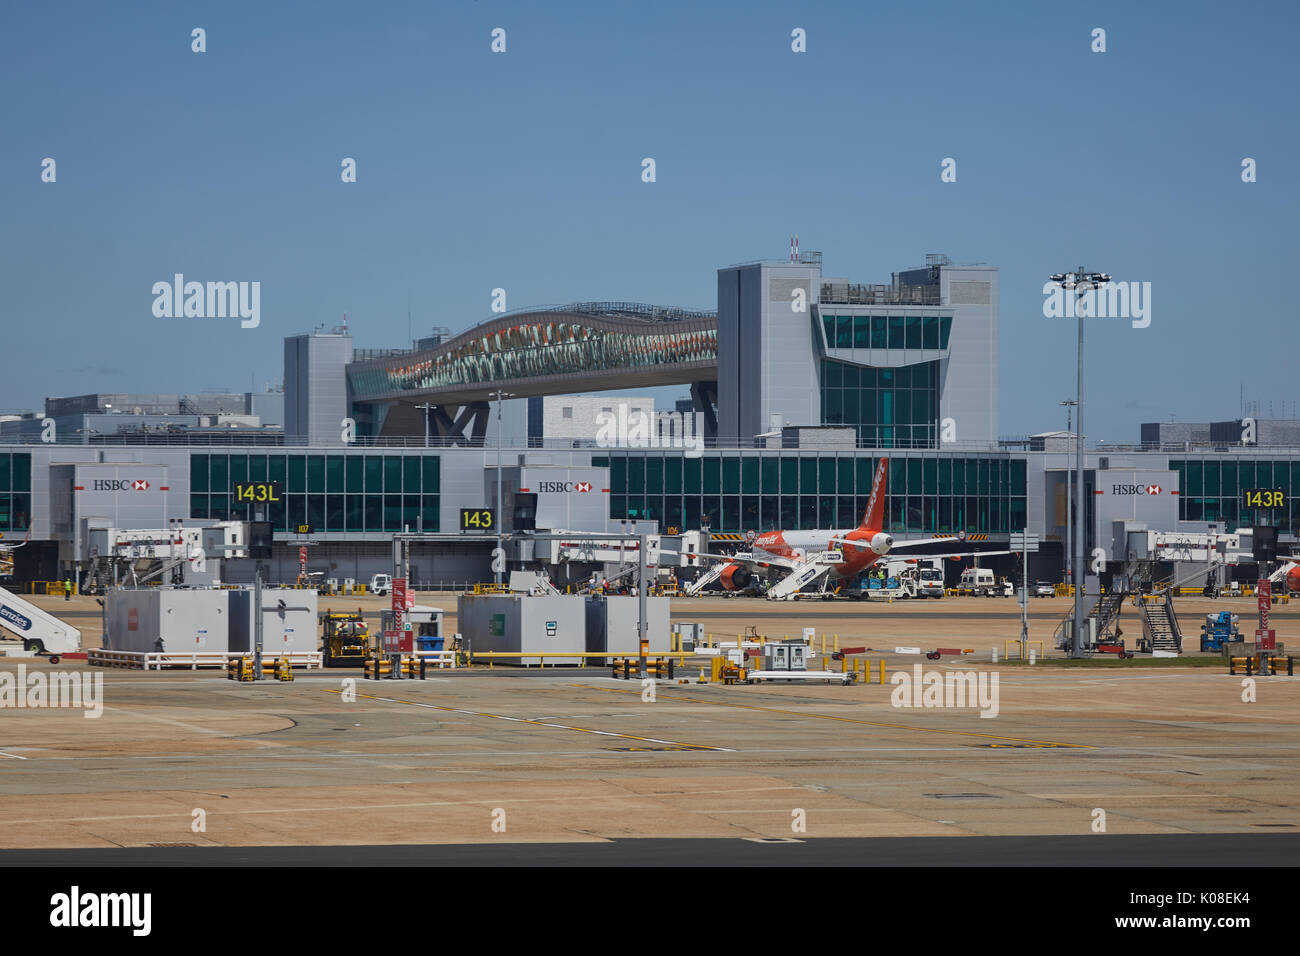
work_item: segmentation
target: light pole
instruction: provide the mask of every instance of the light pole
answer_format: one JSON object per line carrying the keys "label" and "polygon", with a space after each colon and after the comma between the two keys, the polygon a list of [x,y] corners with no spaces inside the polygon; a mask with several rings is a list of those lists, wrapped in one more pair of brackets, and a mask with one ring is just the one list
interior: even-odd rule
{"label": "light pole", "polygon": [[[497,445],[496,482],[497,486],[495,523],[497,531],[497,542],[496,546],[499,553],[503,555],[503,539],[501,533],[503,492],[502,481],[502,446],[503,442],[502,425],[502,405],[504,398],[513,396],[513,394],[497,388],[494,393],[497,401]],[[497,585],[502,584],[502,571],[494,571],[494,580]]]}
{"label": "light pole", "polygon": [[[1071,579],[1072,553],[1072,473],[1068,467],[1069,455],[1068,444],[1066,457],[1067,465],[1066,530],[1066,545],[1064,557],[1065,575],[1067,580]],[[1067,433],[1073,440],[1072,421],[1072,411],[1077,402],[1070,400],[1065,400],[1057,404],[1067,407]]]}
{"label": "light pole", "polygon": [[[1086,536],[1084,489],[1083,364],[1084,316],[1076,304],[1076,314],[1078,321],[1077,384],[1077,425],[1075,489],[1077,514],[1080,527],[1074,541],[1073,575],[1074,593],[1073,636],[1071,657],[1080,658],[1084,656],[1082,601],[1083,597],[1083,558]],[[1088,273],[1080,266],[1075,272],[1051,275],[1050,280],[1066,290],[1074,290],[1081,301],[1088,290],[1104,286],[1111,278],[1105,273]]]}
{"label": "light pole", "polygon": [[424,445],[427,449],[429,445],[430,432],[429,427],[429,414],[432,407],[435,407],[428,403],[424,403],[414,407],[424,410]]}

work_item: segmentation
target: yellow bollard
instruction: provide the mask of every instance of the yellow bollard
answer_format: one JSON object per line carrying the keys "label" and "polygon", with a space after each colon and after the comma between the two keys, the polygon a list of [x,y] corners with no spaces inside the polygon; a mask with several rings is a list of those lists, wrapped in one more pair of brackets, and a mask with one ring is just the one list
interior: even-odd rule
{"label": "yellow bollard", "polygon": [[839,641],[837,632],[834,636],[833,647],[833,651],[838,652],[839,650]]}
{"label": "yellow bollard", "polygon": [[879,683],[882,685],[886,683],[886,668],[885,661],[881,658],[879,664],[880,664],[879,671]]}

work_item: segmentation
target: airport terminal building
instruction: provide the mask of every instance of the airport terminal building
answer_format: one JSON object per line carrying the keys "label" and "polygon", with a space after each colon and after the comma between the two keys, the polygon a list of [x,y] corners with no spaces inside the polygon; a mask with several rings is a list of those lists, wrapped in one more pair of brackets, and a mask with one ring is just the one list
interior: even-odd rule
{"label": "airport terminal building", "polygon": [[[957,266],[937,255],[876,285],[823,276],[819,253],[788,262],[759,262],[719,268],[716,313],[607,301],[503,314],[455,336],[436,336],[403,349],[358,350],[343,329],[286,338],[282,432],[260,426],[244,436],[164,431],[149,438],[86,427],[49,436],[32,427],[0,441],[0,544],[28,541],[13,553],[15,582],[60,579],[94,559],[95,530],[172,527],[254,517],[232,494],[237,482],[276,482],[281,492],[266,514],[276,529],[272,579],[291,580],[306,545],[309,569],[361,580],[391,568],[391,535],[404,530],[428,536],[412,548],[412,576],[419,587],[488,579],[492,535],[460,529],[462,509],[495,509],[500,482],[502,530],[620,531],[630,523],[664,533],[701,529],[724,543],[763,529],[849,528],[862,519],[877,459],[890,458],[885,530],[904,538],[965,534],[972,549],[1004,550],[1011,532],[1029,530],[1044,541],[1029,567],[1034,578],[1061,579],[1072,441],[1060,433],[1002,442],[997,435],[998,271],[990,266]],[[1242,444],[1239,426],[1221,423],[1184,434],[1144,425],[1142,443],[1086,450],[1087,547],[1123,562],[1124,530],[1203,531],[1253,523],[1257,516],[1239,505],[1245,488],[1281,489],[1289,503],[1270,517],[1293,541],[1292,495],[1300,495],[1300,432],[1262,422],[1256,444]],[[593,440],[545,438],[529,428],[530,398],[664,386],[690,390],[691,410],[678,429],[620,432]]]}

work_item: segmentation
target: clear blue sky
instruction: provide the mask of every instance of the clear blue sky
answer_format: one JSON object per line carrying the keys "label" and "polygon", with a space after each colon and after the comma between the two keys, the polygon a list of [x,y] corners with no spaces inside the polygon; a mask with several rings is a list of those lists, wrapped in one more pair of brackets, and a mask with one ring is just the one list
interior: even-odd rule
{"label": "clear blue sky", "polygon": [[[789,234],[825,254],[826,273],[875,283],[935,252],[1001,267],[1001,434],[1015,435],[1064,425],[1058,401],[1073,394],[1073,322],[1043,318],[1041,286],[1048,273],[1079,265],[1154,286],[1151,327],[1098,319],[1089,334],[1090,441],[1135,439],[1140,420],[1217,420],[1237,415],[1240,389],[1280,411],[1295,399],[1295,295],[1284,293],[1297,260],[1296,3],[967,3],[424,2],[414,3],[51,3],[4,10],[0,46],[6,89],[0,162],[2,326],[0,409],[39,408],[45,396],[100,391],[241,390],[281,378],[282,337],[347,316],[360,347],[404,344],[409,306],[417,333],[436,324],[457,330],[490,315],[490,290],[505,287],[510,308],[583,299],[622,299],[713,308],[718,265],[787,255]],[[193,280],[260,280],[262,326],[244,331],[232,320],[155,319],[150,287],[180,271]],[[342,157],[358,160],[358,183],[340,183]],[[1240,181],[1242,157],[1258,160],[1258,183]],[[206,28],[208,53],[191,53],[190,30]],[[957,159],[958,182],[940,183],[942,158]],[[507,53],[489,52],[492,28],[507,30]],[[792,28],[806,29],[808,53],[791,53]],[[658,182],[642,183],[640,160],[656,158]],[[57,160],[57,184],[39,181],[45,156]],[[1090,52],[1092,28],[1107,30],[1107,53]]]}

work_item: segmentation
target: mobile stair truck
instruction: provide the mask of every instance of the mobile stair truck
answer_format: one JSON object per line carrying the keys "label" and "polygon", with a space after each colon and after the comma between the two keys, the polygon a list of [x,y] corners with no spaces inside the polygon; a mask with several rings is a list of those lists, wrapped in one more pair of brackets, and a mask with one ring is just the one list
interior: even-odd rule
{"label": "mobile stair truck", "polygon": [[58,663],[61,655],[80,651],[82,635],[80,630],[67,624],[34,604],[0,587],[0,638],[15,635],[22,643],[22,652],[12,651],[9,656],[48,656],[51,663]]}

